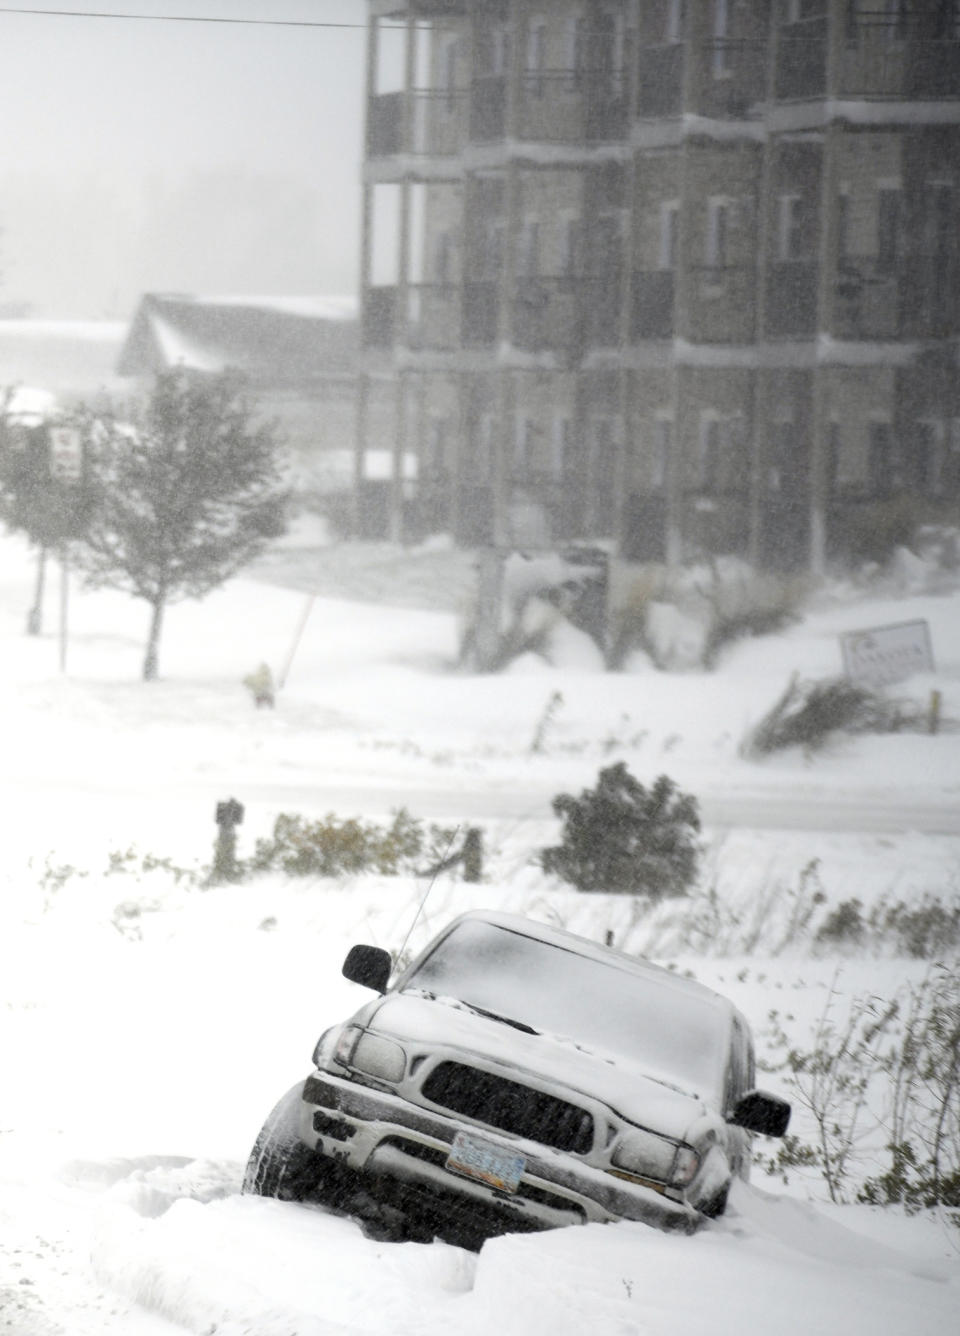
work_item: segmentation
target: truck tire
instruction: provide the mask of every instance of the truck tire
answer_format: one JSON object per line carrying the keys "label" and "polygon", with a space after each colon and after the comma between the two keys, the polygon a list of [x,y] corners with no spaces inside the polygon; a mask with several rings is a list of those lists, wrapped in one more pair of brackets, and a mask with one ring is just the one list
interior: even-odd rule
{"label": "truck tire", "polygon": [[299,1133],[302,1081],[286,1093],[271,1112],[258,1135],[246,1166],[241,1191],[246,1194],[277,1198],[290,1201],[318,1200],[322,1194],[318,1191],[324,1177],[323,1159],[301,1142]]}

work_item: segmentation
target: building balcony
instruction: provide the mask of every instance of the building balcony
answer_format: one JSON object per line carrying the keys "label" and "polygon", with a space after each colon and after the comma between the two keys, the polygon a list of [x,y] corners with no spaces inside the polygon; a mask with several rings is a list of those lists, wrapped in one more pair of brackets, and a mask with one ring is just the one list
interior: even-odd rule
{"label": "building balcony", "polygon": [[833,331],[836,337],[855,340],[912,339],[935,339],[955,336],[960,328],[960,263],[950,258],[911,254],[898,260],[895,271],[883,265],[876,256],[848,256],[841,262],[834,288]]}
{"label": "building balcony", "polygon": [[384,158],[402,154],[425,157],[453,157],[460,151],[467,138],[469,101],[465,91],[417,90],[408,95],[402,92],[383,94],[371,99],[368,109],[366,152],[368,158]]}
{"label": "building balcony", "polygon": [[756,300],[756,270],[753,264],[693,265],[689,272],[689,284],[687,288],[687,323],[690,328],[686,332],[700,340],[720,343],[743,342],[753,338]]}
{"label": "building balcony", "polygon": [[854,340],[896,338],[900,332],[900,282],[898,276],[884,270],[876,256],[847,256],[840,264],[834,288],[833,332],[836,338]]}
{"label": "building balcony", "polygon": [[[564,69],[523,73],[517,86],[512,137],[527,142],[566,144],[617,142],[625,139],[627,131],[626,78],[624,70],[592,71]],[[469,135],[473,143],[498,143],[504,140],[508,133],[507,118],[508,86],[505,77],[497,76],[475,80],[471,87],[469,106]]]}
{"label": "building balcony", "polygon": [[766,42],[761,39],[717,39],[705,42],[702,49],[702,68],[695,92],[695,106],[690,109],[701,115],[721,119],[743,119],[766,97]]}
{"label": "building balcony", "polygon": [[683,67],[685,46],[678,42],[666,44],[643,46],[637,52],[637,115],[644,118],[657,118],[677,116],[682,112],[683,88]]}
{"label": "building balcony", "polygon": [[366,348],[391,348],[395,341],[398,306],[398,289],[394,286],[378,286],[369,288],[364,295],[361,322],[362,345]]}
{"label": "building balcony", "polygon": [[824,16],[784,26],[777,37],[774,77],[774,96],[778,99],[799,99],[823,96],[826,91],[827,65],[827,21]]}
{"label": "building balcony", "polygon": [[632,276],[631,285],[630,337],[632,341],[648,339],[672,338],[674,331],[675,280],[674,270],[665,269],[649,271],[635,271]]}
{"label": "building balcony", "polygon": [[917,20],[906,15],[899,20],[887,21],[881,16],[876,21],[852,24],[839,61],[837,94],[841,96],[856,97],[864,96],[927,101],[960,98],[960,38],[930,35]]}
{"label": "building balcony", "polygon": [[466,348],[494,347],[498,338],[500,304],[499,286],[496,280],[466,281],[463,286],[461,310],[461,343]]}
{"label": "building balcony", "polygon": [[507,80],[502,75],[475,79],[471,86],[469,100],[469,139],[475,143],[498,142],[504,138],[506,124]]}
{"label": "building balcony", "polygon": [[814,260],[779,261],[768,266],[766,278],[766,333],[773,337],[805,337],[815,333],[817,326],[817,265]]}
{"label": "building balcony", "polygon": [[412,285],[408,288],[408,305],[406,326],[401,340],[410,348],[423,351],[454,351],[460,346],[461,330],[461,287],[456,284],[427,283]]}

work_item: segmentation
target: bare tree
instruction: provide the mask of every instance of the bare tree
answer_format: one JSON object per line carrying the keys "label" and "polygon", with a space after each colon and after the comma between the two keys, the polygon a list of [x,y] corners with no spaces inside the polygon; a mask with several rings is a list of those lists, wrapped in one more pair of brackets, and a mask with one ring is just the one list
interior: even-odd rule
{"label": "bare tree", "polygon": [[181,598],[202,598],[259,554],[285,527],[286,495],[281,482],[276,435],[272,426],[257,421],[235,373],[201,376],[180,369],[159,375],[147,403],[126,422],[91,415],[86,422],[90,515],[77,555],[89,585],[125,590],[149,603],[152,613],[143,669],[144,681],[156,678],[164,613],[168,604]]}

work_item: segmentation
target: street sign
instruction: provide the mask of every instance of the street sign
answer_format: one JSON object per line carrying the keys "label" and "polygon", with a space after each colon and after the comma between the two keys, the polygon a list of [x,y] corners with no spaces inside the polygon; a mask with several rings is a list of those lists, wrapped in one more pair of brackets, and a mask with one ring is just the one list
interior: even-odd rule
{"label": "street sign", "polygon": [[68,426],[51,426],[49,430],[50,442],[50,461],[51,477],[56,480],[75,484],[81,480],[83,459],[82,444],[80,434],[76,428]]}
{"label": "street sign", "polygon": [[934,671],[932,648],[928,623],[924,619],[841,634],[840,639],[845,673],[850,680],[858,685],[873,688],[904,680],[915,674]]}

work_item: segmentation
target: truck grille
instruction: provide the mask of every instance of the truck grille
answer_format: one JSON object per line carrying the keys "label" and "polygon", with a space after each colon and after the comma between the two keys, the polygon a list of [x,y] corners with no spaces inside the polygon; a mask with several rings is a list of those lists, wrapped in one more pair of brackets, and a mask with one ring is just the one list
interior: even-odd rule
{"label": "truck grille", "polygon": [[594,1128],[592,1115],[583,1109],[535,1089],[482,1070],[448,1061],[437,1065],[424,1082],[422,1095],[432,1103],[495,1128],[563,1151],[586,1154],[593,1146]]}

